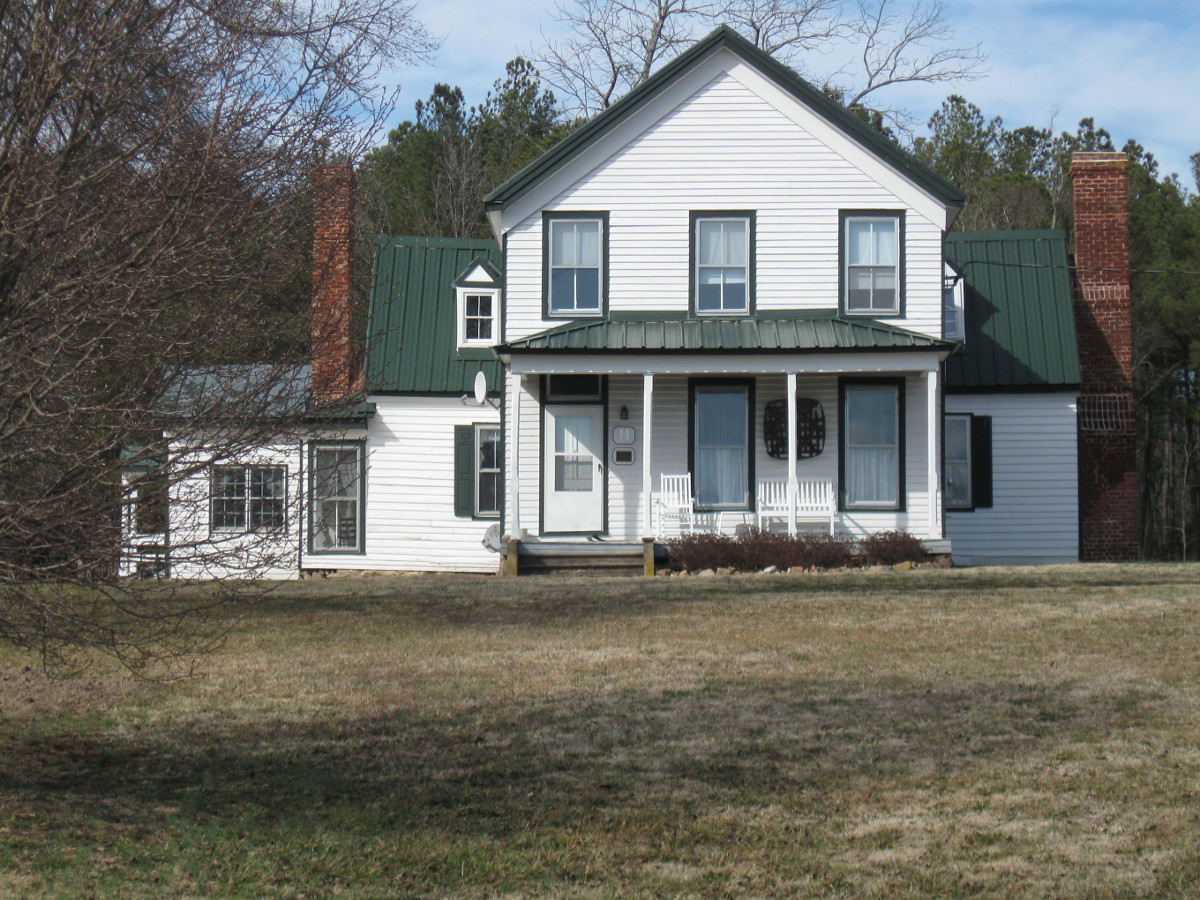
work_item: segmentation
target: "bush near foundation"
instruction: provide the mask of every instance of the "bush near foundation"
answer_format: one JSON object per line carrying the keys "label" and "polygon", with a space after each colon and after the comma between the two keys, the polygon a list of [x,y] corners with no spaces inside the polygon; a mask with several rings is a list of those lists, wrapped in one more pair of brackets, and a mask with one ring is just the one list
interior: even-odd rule
{"label": "bush near foundation", "polygon": [[894,565],[904,562],[923,562],[929,560],[931,556],[918,539],[910,534],[900,531],[888,531],[868,535],[859,542],[861,550],[860,562],[864,565]]}
{"label": "bush near foundation", "polygon": [[792,537],[763,530],[749,529],[736,537],[707,533],[696,533],[669,540],[667,546],[670,568],[692,572],[725,568],[746,572],[761,570],[772,566],[781,570],[795,567],[805,569],[836,569],[850,566],[893,565],[904,562],[924,562],[931,558],[919,540],[904,532],[891,531],[868,536],[861,541],[838,538],[825,534],[802,534]]}

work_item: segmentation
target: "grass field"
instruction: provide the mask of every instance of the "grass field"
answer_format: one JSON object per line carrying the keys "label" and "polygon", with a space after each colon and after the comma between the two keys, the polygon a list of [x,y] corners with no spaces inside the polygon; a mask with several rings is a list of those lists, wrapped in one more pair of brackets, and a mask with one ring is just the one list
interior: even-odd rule
{"label": "grass field", "polygon": [[340,579],[291,585],[250,610],[223,652],[205,661],[201,678],[150,685],[98,663],[76,678],[50,679],[28,657],[0,649],[0,897],[1085,897],[1200,896],[1200,568],[1147,565],[680,579],[520,579],[428,577]]}

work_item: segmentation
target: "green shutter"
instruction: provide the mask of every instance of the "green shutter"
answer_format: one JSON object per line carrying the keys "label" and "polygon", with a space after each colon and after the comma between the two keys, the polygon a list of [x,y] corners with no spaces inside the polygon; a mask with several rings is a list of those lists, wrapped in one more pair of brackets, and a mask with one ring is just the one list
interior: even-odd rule
{"label": "green shutter", "polygon": [[475,473],[474,456],[475,450],[474,425],[456,425],[454,429],[454,456],[455,466],[454,489],[454,512],[457,517],[474,517],[475,508]]}
{"label": "green shutter", "polygon": [[978,416],[972,415],[971,423],[972,500],[974,508],[991,508],[993,504],[992,426],[992,418],[988,416]]}

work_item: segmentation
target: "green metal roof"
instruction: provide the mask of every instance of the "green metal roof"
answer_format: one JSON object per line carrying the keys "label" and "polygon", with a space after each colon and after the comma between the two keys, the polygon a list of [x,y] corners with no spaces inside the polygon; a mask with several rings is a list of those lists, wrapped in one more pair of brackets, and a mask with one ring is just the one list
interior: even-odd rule
{"label": "green metal roof", "polygon": [[723,24],[616,102],[492,191],[485,199],[486,209],[499,209],[523,194],[605,135],[697,65],[723,48],[733,51],[745,62],[885,162],[949,206],[962,207],[966,197],[960,190],[840,104],[809,84],[792,70],[748,41],[727,25]]}
{"label": "green metal roof", "polygon": [[493,240],[384,236],[378,239],[374,281],[368,325],[366,378],[368,392],[392,392],[460,394],[471,391],[477,371],[484,370],[490,391],[501,390],[501,365],[489,348],[457,350],[456,295],[454,283],[474,263],[482,259],[498,269],[500,255]]}
{"label": "green metal roof", "polygon": [[1000,232],[952,232],[945,237],[946,260],[965,277],[965,347],[947,360],[947,389],[965,391],[1003,388],[1036,389],[1077,386],[1080,380],[1079,364],[1065,231],[1048,230]]}
{"label": "green metal roof", "polygon": [[747,318],[686,318],[682,315],[615,315],[607,320],[573,321],[496,348],[499,353],[528,352],[588,352],[611,353],[646,352],[776,352],[780,353],[879,350],[918,350],[945,349],[954,345],[872,320],[841,317],[831,309],[798,314]]}

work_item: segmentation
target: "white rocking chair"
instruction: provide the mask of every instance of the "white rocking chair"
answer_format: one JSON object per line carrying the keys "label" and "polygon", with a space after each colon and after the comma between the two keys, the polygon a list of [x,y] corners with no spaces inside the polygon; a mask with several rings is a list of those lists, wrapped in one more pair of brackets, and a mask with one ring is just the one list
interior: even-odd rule
{"label": "white rocking chair", "polygon": [[694,532],[695,522],[694,500],[691,485],[691,474],[676,475],[660,474],[660,490],[654,500],[655,520],[655,537],[660,540]]}

